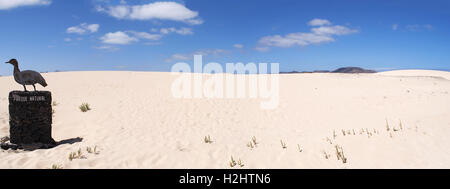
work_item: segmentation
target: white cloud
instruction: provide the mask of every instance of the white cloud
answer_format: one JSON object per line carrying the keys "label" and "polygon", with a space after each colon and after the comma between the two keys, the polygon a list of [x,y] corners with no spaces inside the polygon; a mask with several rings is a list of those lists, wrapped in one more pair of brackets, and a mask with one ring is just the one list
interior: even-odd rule
{"label": "white cloud", "polygon": [[186,28],[184,27],[179,29],[175,32],[178,34],[183,35],[192,35],[193,33],[191,28]]}
{"label": "white cloud", "polygon": [[69,42],[73,40],[70,38],[65,38],[64,41],[67,42]]}
{"label": "white cloud", "polygon": [[175,33],[182,35],[190,35],[194,34],[191,28],[186,28],[184,27],[177,29],[173,27],[169,28],[162,28],[160,29],[160,33],[166,35],[166,34]]}
{"label": "white cloud", "polygon": [[429,24],[422,25],[416,24],[412,24],[414,25],[407,25],[406,28],[408,31],[416,32],[423,31],[425,30],[426,31],[431,31],[433,28],[433,26]]}
{"label": "white cloud", "polygon": [[111,32],[106,34],[100,38],[104,44],[111,44],[124,45],[129,44],[133,42],[139,41],[138,39],[134,37],[130,37],[129,35],[124,32],[120,31],[116,31],[118,32],[111,33]]}
{"label": "white cloud", "polygon": [[0,0],[0,10],[4,10],[16,8],[22,6],[42,5],[47,5],[51,4],[51,0]]}
{"label": "white cloud", "polygon": [[190,56],[192,55],[178,54],[174,54],[168,59],[166,59],[166,62],[178,61],[189,60],[192,58]]}
{"label": "white cloud", "polygon": [[143,39],[155,41],[159,40],[163,37],[161,34],[154,34],[145,32],[129,31],[116,31],[118,32],[111,33],[111,32],[106,34],[100,38],[101,41],[106,44],[125,45],[140,41],[140,39]]}
{"label": "white cloud", "polygon": [[123,4],[115,6],[109,6],[105,7],[99,6],[97,7],[97,11],[106,13],[111,16],[119,19],[142,20],[153,20],[151,19],[169,20],[183,22],[194,25],[202,24],[203,20],[198,17],[198,12],[189,9],[183,5],[176,2],[155,2],[141,5],[129,5]]}
{"label": "white cloud", "polygon": [[320,35],[313,33],[291,33],[284,36],[277,35],[273,36],[267,36],[260,39],[259,43],[265,46],[270,47],[268,46],[283,47],[291,47],[295,45],[302,46],[304,46],[312,44],[317,44],[335,41],[332,37],[324,35]]}
{"label": "white cloud", "polygon": [[68,33],[72,33],[83,34],[87,32],[92,33],[93,33],[97,32],[100,26],[98,25],[100,24],[89,24],[83,23],[77,26],[74,26],[67,28],[66,32]]}
{"label": "white cloud", "polygon": [[119,48],[114,46],[106,45],[101,45],[103,46],[93,47],[100,50],[112,51],[116,51],[120,49]]}
{"label": "white cloud", "polygon": [[151,40],[157,40],[161,39],[162,35],[158,34],[152,34],[145,32],[127,31],[130,33],[134,35],[135,37],[140,38]]}
{"label": "white cloud", "polygon": [[222,49],[206,49],[202,50],[199,50],[191,53],[183,54],[178,53],[172,55],[164,61],[168,62],[183,61],[192,60],[194,56],[194,55],[211,56],[219,57],[220,55],[230,53],[229,51]]}
{"label": "white cloud", "polygon": [[279,47],[286,48],[296,46],[305,46],[313,44],[329,43],[335,41],[334,36],[346,35],[358,32],[358,30],[348,28],[344,26],[337,25],[331,26],[322,26],[324,25],[330,24],[330,22],[326,20],[327,22],[323,20],[318,21],[315,19],[308,23],[308,25],[321,25],[321,26],[312,28],[310,32],[306,32],[290,33],[283,36],[281,35],[266,36],[261,38],[258,43],[258,46],[254,49],[261,52],[267,52],[272,47]]}
{"label": "white cloud", "polygon": [[164,43],[160,42],[145,42],[144,45],[152,46],[161,45]]}
{"label": "white cloud", "polygon": [[344,26],[336,25],[334,26],[323,26],[316,28],[312,28],[311,31],[316,34],[319,35],[347,35],[349,34],[358,32],[358,30],[350,29]]}
{"label": "white cloud", "polygon": [[392,26],[392,30],[396,31],[398,28],[398,24],[393,24]]}
{"label": "white cloud", "polygon": [[88,30],[92,33],[97,32],[100,26],[98,25],[100,24],[91,24],[87,26],[87,30]]}
{"label": "white cloud", "polygon": [[234,44],[233,47],[238,49],[242,49],[244,46],[241,44]]}
{"label": "white cloud", "polygon": [[271,49],[268,47],[256,47],[255,50],[262,52],[267,52]]}
{"label": "white cloud", "polygon": [[313,26],[320,26],[327,25],[331,25],[331,22],[325,19],[321,19],[315,18],[317,19],[314,19],[309,22],[308,21],[308,25]]}

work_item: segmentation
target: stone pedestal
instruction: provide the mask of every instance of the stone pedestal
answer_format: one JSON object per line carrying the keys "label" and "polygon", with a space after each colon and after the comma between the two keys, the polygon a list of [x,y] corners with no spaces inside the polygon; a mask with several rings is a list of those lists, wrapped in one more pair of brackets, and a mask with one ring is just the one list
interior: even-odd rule
{"label": "stone pedestal", "polygon": [[34,145],[39,144],[39,148],[46,147],[54,147],[56,144],[52,137],[52,101],[51,92],[47,91],[35,91],[31,92],[17,91],[12,91],[9,95],[10,135],[10,142],[19,146]]}

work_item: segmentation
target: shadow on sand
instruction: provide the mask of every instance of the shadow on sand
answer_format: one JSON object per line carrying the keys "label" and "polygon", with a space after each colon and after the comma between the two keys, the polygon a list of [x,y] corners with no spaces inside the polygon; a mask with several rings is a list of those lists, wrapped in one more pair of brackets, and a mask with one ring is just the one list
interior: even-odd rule
{"label": "shadow on sand", "polygon": [[43,144],[41,143],[25,144],[20,145],[8,143],[7,141],[9,141],[9,138],[5,137],[3,139],[2,137],[1,146],[0,144],[1,149],[6,150],[11,149],[13,150],[22,149],[26,151],[31,151],[39,149],[48,149],[53,148],[60,145],[67,144],[72,144],[80,142],[82,142],[83,138],[79,137],[62,140],[53,144]]}
{"label": "shadow on sand", "polygon": [[83,138],[79,137],[75,137],[77,138],[74,138],[62,140],[58,142],[56,142],[56,146],[62,145],[65,144],[73,144],[78,142],[82,142]]}

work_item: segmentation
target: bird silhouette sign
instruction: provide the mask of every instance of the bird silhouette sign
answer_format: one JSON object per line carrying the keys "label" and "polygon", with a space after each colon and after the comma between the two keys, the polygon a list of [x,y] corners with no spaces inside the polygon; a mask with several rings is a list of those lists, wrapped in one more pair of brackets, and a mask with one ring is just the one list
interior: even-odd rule
{"label": "bird silhouette sign", "polygon": [[45,80],[40,73],[30,70],[20,71],[18,66],[18,62],[16,59],[12,59],[5,63],[14,65],[14,73],[13,71],[15,81],[20,84],[23,85],[25,91],[27,91],[26,86],[27,85],[31,85],[34,87],[34,91],[36,91],[35,83],[36,84],[37,83],[44,87],[48,86]]}

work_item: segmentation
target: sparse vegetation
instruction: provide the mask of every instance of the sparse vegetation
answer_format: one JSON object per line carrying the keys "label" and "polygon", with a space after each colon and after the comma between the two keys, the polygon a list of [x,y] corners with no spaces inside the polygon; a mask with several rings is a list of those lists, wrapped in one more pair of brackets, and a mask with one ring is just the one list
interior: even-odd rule
{"label": "sparse vegetation", "polygon": [[338,160],[342,160],[342,161],[344,164],[347,163],[347,158],[345,156],[342,146],[336,145],[335,144],[336,155]]}
{"label": "sparse vegetation", "polygon": [[255,136],[253,136],[251,141],[247,143],[247,147],[251,148],[252,149],[256,147],[257,147],[258,142],[257,141]]}
{"label": "sparse vegetation", "polygon": [[252,142],[250,142],[247,144],[247,148],[248,147],[252,149],[255,147]]}
{"label": "sparse vegetation", "polygon": [[237,165],[236,161],[234,159],[232,155],[231,157],[231,161],[229,163],[230,167],[233,167]]}
{"label": "sparse vegetation", "polygon": [[328,158],[332,155],[330,155],[325,151],[323,151],[325,159],[330,159]]}
{"label": "sparse vegetation", "polygon": [[389,133],[390,130],[389,125],[387,119],[386,120],[386,129]]}
{"label": "sparse vegetation", "polygon": [[97,146],[95,146],[94,149],[94,154],[99,154],[101,152],[97,151]]}
{"label": "sparse vegetation", "polygon": [[252,141],[255,147],[256,147],[258,143],[255,136],[253,136],[252,139]]}
{"label": "sparse vegetation", "polygon": [[300,152],[304,151],[303,150],[299,144],[297,144],[298,148],[298,151]]}
{"label": "sparse vegetation", "polygon": [[282,140],[280,140],[282,148],[285,149],[287,148],[286,142],[285,144]]}
{"label": "sparse vegetation", "polygon": [[244,167],[244,165],[239,157],[238,164],[240,167]]}
{"label": "sparse vegetation", "polygon": [[213,141],[212,141],[210,136],[209,135],[204,137],[204,142],[207,143],[211,144]]}
{"label": "sparse vegetation", "polygon": [[76,152],[71,152],[69,155],[69,160],[72,161],[74,159],[83,159],[87,158],[82,154],[81,148]]}
{"label": "sparse vegetation", "polygon": [[53,107],[58,105],[59,104],[55,101],[53,101],[52,104],[52,117],[54,117],[55,111],[53,108]]}
{"label": "sparse vegetation", "polygon": [[63,169],[62,165],[53,164],[51,168],[52,169]]}
{"label": "sparse vegetation", "polygon": [[97,151],[97,146],[94,146],[93,150],[91,147],[86,147],[86,151],[89,153],[98,154],[100,153]]}
{"label": "sparse vegetation", "polygon": [[82,112],[86,112],[90,110],[91,110],[90,105],[87,103],[81,103],[83,104],[79,106],[79,108]]}
{"label": "sparse vegetation", "polygon": [[86,147],[86,151],[89,153],[93,153],[92,148],[90,147]]}
{"label": "sparse vegetation", "polygon": [[326,141],[330,143],[331,144],[333,144],[332,140],[327,137],[326,136]]}

